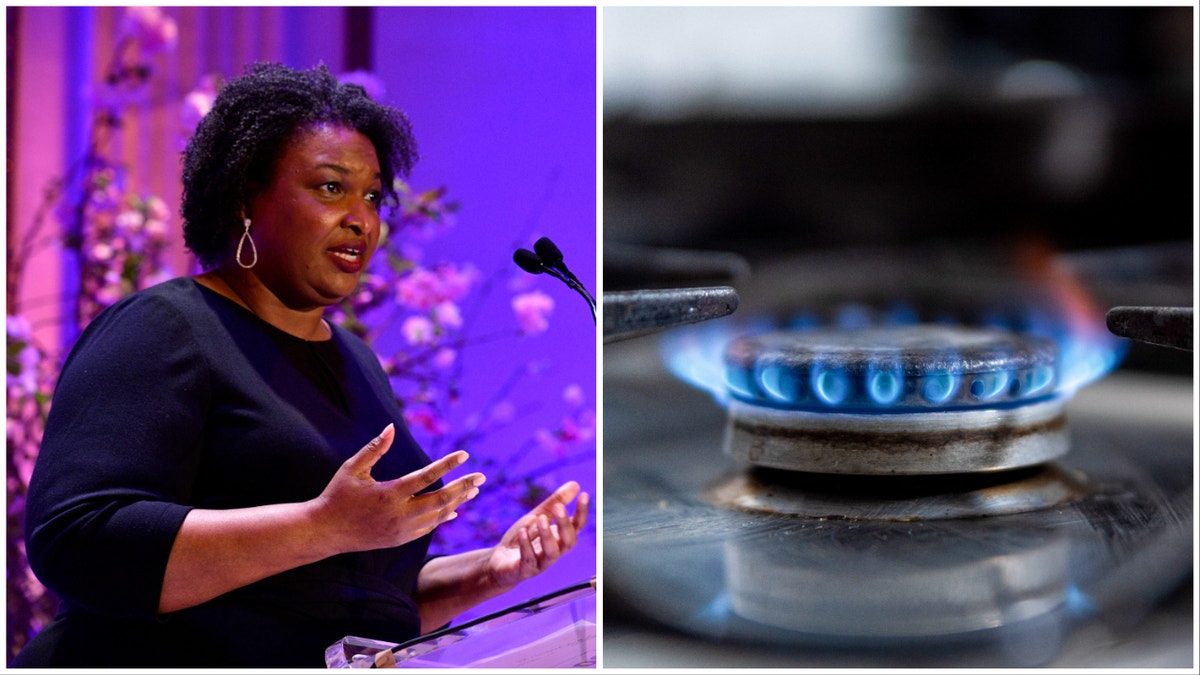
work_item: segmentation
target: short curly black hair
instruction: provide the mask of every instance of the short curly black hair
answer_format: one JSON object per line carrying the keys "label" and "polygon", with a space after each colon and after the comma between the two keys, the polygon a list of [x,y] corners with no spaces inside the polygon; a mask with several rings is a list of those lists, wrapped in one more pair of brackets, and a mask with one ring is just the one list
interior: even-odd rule
{"label": "short curly black hair", "polygon": [[248,66],[243,76],[229,80],[221,89],[209,113],[203,118],[183,154],[183,189],[181,211],[185,244],[206,270],[215,267],[227,248],[232,235],[242,227],[240,214],[250,198],[269,185],[278,157],[297,131],[321,123],[335,123],[362,133],[372,142],[377,152],[385,197],[395,199],[393,183],[396,176],[407,176],[418,156],[408,119],[401,111],[372,100],[360,85],[339,82],[323,64],[309,70],[298,70],[274,63],[256,63]]}

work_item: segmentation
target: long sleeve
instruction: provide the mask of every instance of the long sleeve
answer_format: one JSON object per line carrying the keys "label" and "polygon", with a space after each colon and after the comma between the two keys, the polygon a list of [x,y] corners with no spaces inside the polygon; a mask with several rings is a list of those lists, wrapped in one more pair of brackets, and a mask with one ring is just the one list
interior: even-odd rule
{"label": "long sleeve", "polygon": [[150,618],[155,617],[164,570],[176,532],[189,510],[190,489],[197,470],[208,386],[208,365],[179,309],[152,295],[142,295],[116,306],[88,326],[64,367],[56,389],[37,465],[32,477],[26,515],[30,564],[40,580],[67,602],[105,615]]}

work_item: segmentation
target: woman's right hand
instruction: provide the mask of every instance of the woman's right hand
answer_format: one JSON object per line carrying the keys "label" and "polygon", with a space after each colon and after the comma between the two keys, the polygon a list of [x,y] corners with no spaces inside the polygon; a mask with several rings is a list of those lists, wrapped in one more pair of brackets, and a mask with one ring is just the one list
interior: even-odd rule
{"label": "woman's right hand", "polygon": [[480,473],[471,473],[454,480],[436,490],[421,492],[466,461],[469,456],[463,451],[456,451],[418,470],[394,480],[376,481],[371,475],[372,468],[391,446],[396,431],[390,423],[382,433],[344,462],[320,496],[313,502],[314,514],[321,526],[328,529],[342,553],[398,546],[424,536],[441,524],[456,517],[458,507],[475,497],[486,478]]}

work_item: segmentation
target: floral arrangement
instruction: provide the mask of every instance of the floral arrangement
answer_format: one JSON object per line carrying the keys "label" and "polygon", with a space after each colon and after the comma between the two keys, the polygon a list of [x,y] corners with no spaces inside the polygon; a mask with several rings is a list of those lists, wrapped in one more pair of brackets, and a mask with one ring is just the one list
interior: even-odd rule
{"label": "floral arrangement", "polygon": [[87,149],[82,158],[47,186],[33,222],[10,253],[8,284],[6,414],[7,463],[7,551],[9,658],[13,656],[56,614],[57,600],[31,573],[25,551],[23,514],[29,479],[33,470],[60,365],[60,355],[36,340],[31,323],[20,315],[17,301],[23,263],[37,248],[59,243],[41,233],[47,219],[55,214],[64,225],[61,246],[74,252],[79,264],[80,291],[73,315],[63,320],[82,327],[104,308],[126,294],[171,276],[163,261],[168,214],[162,199],[126,192],[120,185],[124,169],[107,158],[106,150],[111,131],[120,127],[127,108],[138,100],[153,74],[152,56],[173,48],[178,35],[176,24],[155,7],[137,7],[126,10],[111,60],[93,106]]}
{"label": "floral arrangement", "polygon": [[[455,225],[456,202],[447,201],[445,188],[417,192],[401,179],[394,183],[398,199],[385,213],[381,241],[356,292],[330,311],[330,318],[374,346],[401,405],[406,424],[428,454],[436,458],[460,448],[469,449],[494,432],[515,422],[523,414],[510,403],[507,395],[525,379],[538,376],[540,364],[515,366],[482,409],[458,416],[463,373],[461,354],[471,346],[498,340],[534,337],[548,328],[555,301],[548,295],[517,282],[511,303],[517,328],[478,336],[471,332],[472,310],[497,288],[505,272],[499,269],[487,276],[473,264],[444,261],[424,263],[424,244]],[[512,521],[544,499],[557,485],[552,472],[574,462],[593,458],[586,447],[595,437],[595,415],[580,387],[570,384],[561,394],[566,411],[553,426],[538,428],[524,446],[502,456],[473,452],[472,467],[489,475],[489,488],[457,519],[469,526],[440,528],[435,531],[434,548],[448,553],[496,540]],[[510,456],[526,456],[538,451],[547,461],[537,468],[514,473],[508,467]],[[400,346],[385,351],[380,337],[399,326]]]}
{"label": "floral arrangement", "polygon": [[30,638],[53,617],[57,609],[57,599],[38,581],[29,568],[25,551],[23,516],[26,491],[40,444],[56,374],[54,362],[46,350],[36,344],[30,324],[22,317],[9,315],[6,319],[7,337],[7,396],[6,400],[7,426],[7,547],[6,552],[8,589],[7,620],[9,631],[9,659],[13,657]]}
{"label": "floral arrangement", "polygon": [[[68,234],[63,245],[78,252],[80,289],[76,316],[63,318],[82,328],[98,313],[129,293],[175,276],[165,261],[170,212],[160,197],[132,193],[122,186],[126,169],[106,158],[106,139],[153,75],[152,57],[173,47],[178,32],[173,20],[154,7],[127,8],[117,46],[95,106],[87,155],[45,190],[43,205],[10,256],[7,346],[8,539],[7,544],[9,655],[10,659],[53,617],[58,601],[33,576],[24,555],[23,504],[62,357],[36,341],[33,330],[16,305],[21,263],[37,246],[53,243],[38,233],[55,206]],[[418,192],[402,181],[395,184],[399,199],[385,213],[382,240],[357,292],[330,311],[330,318],[376,347],[412,433],[433,458],[474,444],[532,412],[516,410],[507,397],[524,379],[538,376],[537,368],[519,366],[498,387],[482,410],[458,411],[464,384],[461,354],[472,345],[503,339],[528,339],[546,330],[555,303],[547,294],[518,284],[511,301],[516,326],[479,336],[472,332],[472,309],[500,285],[501,269],[486,275],[470,262],[423,262],[425,243],[454,226],[457,204],[446,199],[446,188]],[[541,453],[545,462],[532,470],[510,471],[508,458],[473,451],[473,465],[489,475],[489,488],[452,528],[441,528],[434,546],[446,553],[494,540],[512,521],[557,486],[543,480],[554,470],[590,458],[596,420],[583,389],[573,384],[562,392],[563,412],[555,421],[536,430],[515,456]],[[180,102],[181,128],[188,134],[210,107],[222,80],[210,75]],[[382,353],[378,336],[398,326],[402,340],[396,349]],[[344,78],[361,84],[370,74],[352,73]]]}

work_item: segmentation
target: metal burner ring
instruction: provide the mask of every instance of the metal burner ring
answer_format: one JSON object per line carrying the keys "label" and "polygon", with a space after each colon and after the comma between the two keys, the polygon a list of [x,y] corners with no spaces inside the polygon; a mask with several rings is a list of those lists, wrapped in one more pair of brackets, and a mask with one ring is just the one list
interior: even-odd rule
{"label": "metal burner ring", "polygon": [[774,409],[731,400],[725,436],[725,452],[736,459],[771,468],[822,473],[880,475],[889,474],[910,475],[994,471],[1034,465],[1059,457],[1070,449],[1064,399],[1055,398],[1010,408],[976,409],[884,414],[837,413]]}
{"label": "metal burner ring", "polygon": [[905,477],[837,475],[755,469],[732,473],[705,489],[705,500],[717,506],[751,513],[821,519],[857,520],[867,522],[913,522],[1009,515],[1057,507],[1082,499],[1090,490],[1082,473],[1066,471],[1054,462],[1041,466],[1002,472]]}

